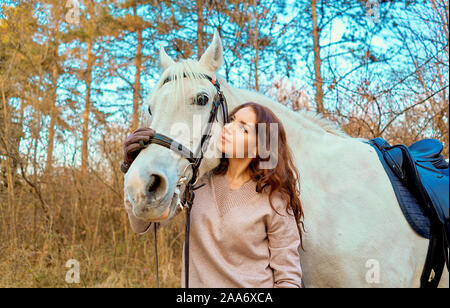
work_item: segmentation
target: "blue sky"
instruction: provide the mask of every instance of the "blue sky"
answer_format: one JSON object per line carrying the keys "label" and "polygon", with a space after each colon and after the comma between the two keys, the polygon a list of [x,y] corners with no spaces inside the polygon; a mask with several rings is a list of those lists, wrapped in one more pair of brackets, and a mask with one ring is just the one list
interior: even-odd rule
{"label": "blue sky", "polygon": [[[125,108],[127,113],[119,113],[109,118],[110,122],[125,123],[131,119],[125,116],[132,111],[132,92],[127,92],[124,97],[119,93],[119,89],[127,85],[125,82],[117,77],[108,81],[104,81],[99,85],[103,91],[103,95],[96,95],[93,98],[95,104],[103,106],[99,109],[110,112]],[[322,41],[331,43],[340,41],[343,35],[348,31],[345,19],[341,18],[335,18],[327,30],[322,32]],[[297,71],[291,74],[291,81],[301,87],[305,87],[311,99],[314,97],[314,90],[311,85],[311,80],[304,78],[307,75],[306,64],[299,54],[297,58],[299,64],[296,68]],[[69,135],[66,143],[59,143],[55,144],[55,155],[61,159],[65,159],[75,153],[67,153],[75,149],[79,149],[81,144],[79,137]],[[382,54],[386,52],[395,42],[386,42],[382,36],[376,35],[372,37],[371,45]],[[149,75],[143,74],[140,79],[144,90],[146,94],[158,80]],[[346,67],[351,68],[354,63],[347,63],[343,57],[336,60],[339,67]],[[96,149],[93,145],[97,138],[101,138],[101,132],[96,132],[92,129],[91,149]],[[39,146],[42,154],[46,154],[45,147],[45,130],[42,136],[42,142]],[[77,87],[80,93],[85,92],[85,86],[81,81]],[[262,83],[269,84],[268,80],[269,76],[260,76]],[[61,88],[58,93],[62,99],[66,96],[66,92]],[[280,16],[280,19],[290,20],[293,17],[288,14],[284,16]],[[132,66],[128,72],[132,81],[134,73]],[[108,107],[108,104],[115,105],[127,105],[127,107]],[[239,81],[231,80],[232,85],[240,86]],[[146,106],[142,103],[141,112],[146,113]],[[24,153],[29,145],[25,143],[22,146]],[[0,0],[0,3],[11,3],[11,1],[4,0]],[[74,100],[79,100],[82,105],[82,98],[73,97]],[[79,152],[74,155],[79,162]],[[219,72],[223,77],[224,73],[223,68]],[[290,6],[295,1],[291,0],[288,2]],[[72,61],[71,65],[76,65],[77,62]],[[68,143],[72,145],[67,149]],[[65,49],[61,48],[62,53]]]}

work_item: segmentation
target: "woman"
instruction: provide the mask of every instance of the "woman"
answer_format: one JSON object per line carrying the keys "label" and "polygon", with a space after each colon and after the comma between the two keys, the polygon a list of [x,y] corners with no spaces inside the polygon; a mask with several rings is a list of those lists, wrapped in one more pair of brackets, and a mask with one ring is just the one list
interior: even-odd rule
{"label": "woman", "polygon": [[[218,166],[200,178],[196,186],[204,185],[196,190],[191,212],[189,263],[189,287],[302,287],[302,274],[298,249],[302,242],[303,212],[297,187],[299,176],[292,160],[292,156],[286,141],[286,135],[282,124],[272,111],[261,105],[251,102],[238,106],[230,112],[230,122],[223,127],[221,135],[215,145],[224,154]],[[135,132],[136,136],[130,135],[125,144],[125,161],[129,165],[137,154],[139,139],[149,140],[154,132],[150,129],[140,129]],[[150,222],[139,221],[125,204],[134,230],[150,230]]]}

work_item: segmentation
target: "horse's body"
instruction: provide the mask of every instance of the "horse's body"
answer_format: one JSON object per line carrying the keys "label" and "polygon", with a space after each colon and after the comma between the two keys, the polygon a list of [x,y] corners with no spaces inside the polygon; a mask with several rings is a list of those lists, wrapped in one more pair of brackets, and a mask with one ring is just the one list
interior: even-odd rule
{"label": "horse's body", "polygon": [[[428,247],[428,241],[415,233],[404,218],[389,180],[373,148],[360,138],[352,138],[331,123],[309,112],[303,111],[295,112],[261,94],[232,87],[221,78],[217,77],[228,103],[229,109],[248,101],[253,101],[268,107],[277,115],[285,127],[287,138],[300,174],[301,199],[305,215],[304,221],[306,232],[303,238],[305,251],[300,251],[304,282],[307,287],[411,287],[418,286]],[[168,149],[153,144],[140,153],[125,177],[125,186],[136,216],[145,219],[157,218],[167,207],[171,207],[171,218],[175,212],[176,196],[175,184],[186,164],[184,159],[171,157]],[[187,103],[179,97],[169,100],[170,87],[157,89],[150,99],[150,104],[155,111],[151,127],[194,149],[193,140],[180,138],[170,131],[170,126],[177,121],[186,123],[186,115],[207,114],[209,110],[191,109],[182,118],[178,111],[184,107],[173,105]],[[215,38],[195,69],[213,76],[220,66],[222,55],[222,46],[216,33]],[[174,63],[162,50],[161,57],[162,66],[170,73],[171,67],[179,66],[174,72],[178,75],[182,70],[192,70],[192,64]],[[197,93],[200,89],[213,90],[199,81],[183,81],[186,96]],[[204,159],[200,171],[200,177],[218,164],[218,158]],[[153,174],[158,175],[160,185],[149,200],[148,193],[149,182],[154,182]],[[445,269],[440,286],[448,287],[448,273]]]}

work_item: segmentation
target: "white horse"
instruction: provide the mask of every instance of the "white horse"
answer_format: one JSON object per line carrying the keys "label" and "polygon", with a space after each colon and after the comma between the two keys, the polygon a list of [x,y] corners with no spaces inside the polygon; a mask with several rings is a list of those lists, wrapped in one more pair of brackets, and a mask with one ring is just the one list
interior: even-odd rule
{"label": "white horse", "polygon": [[[428,240],[417,235],[406,221],[398,204],[393,189],[374,149],[361,138],[353,138],[341,131],[339,127],[315,114],[305,111],[295,112],[265,96],[258,93],[233,87],[216,74],[223,62],[223,49],[220,37],[216,31],[212,42],[199,61],[189,60],[174,62],[161,47],[160,62],[163,69],[161,79],[147,100],[152,112],[151,127],[158,132],[168,136],[190,148],[193,153],[199,142],[189,136],[180,134],[180,126],[190,130],[196,125],[205,126],[211,107],[211,99],[217,91],[207,79],[183,78],[183,73],[203,73],[217,79],[228,102],[229,110],[247,101],[253,101],[268,107],[277,115],[285,127],[289,144],[295,157],[295,162],[300,174],[301,195],[305,216],[304,251],[300,251],[304,282],[307,287],[416,287],[420,285],[420,277],[427,253]],[[155,219],[161,216],[170,207],[170,215],[166,222],[176,215],[176,205],[178,198],[176,184],[188,162],[185,158],[162,146],[152,144],[140,153],[125,176],[124,190],[136,217],[143,219]],[[199,177],[219,164],[220,155],[203,159]],[[192,104],[194,98],[199,92],[206,92],[210,99],[206,105],[200,106]],[[440,286],[449,287],[448,273],[445,268]],[[170,83],[162,83],[169,76],[177,76]],[[181,125],[174,129],[176,123]]]}

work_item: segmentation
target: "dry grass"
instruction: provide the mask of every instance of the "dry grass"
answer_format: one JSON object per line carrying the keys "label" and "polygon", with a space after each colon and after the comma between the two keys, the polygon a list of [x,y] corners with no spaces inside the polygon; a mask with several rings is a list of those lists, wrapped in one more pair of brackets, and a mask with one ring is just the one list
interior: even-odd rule
{"label": "dry grass", "polygon": [[[38,183],[43,202],[40,201],[38,193],[18,179],[15,187],[13,200],[9,199],[6,189],[0,192],[0,287],[155,287],[154,234],[141,236],[134,234],[130,228],[120,193],[123,184],[120,180],[115,183],[106,183],[94,174],[82,176],[77,170],[68,168],[55,171],[52,178],[48,175],[34,179],[34,183]],[[160,287],[179,287],[181,272],[181,252],[184,236],[184,214],[180,214],[173,221],[158,232],[158,243]],[[71,269],[64,267],[68,259],[76,259],[80,265],[80,284],[70,284],[65,281],[66,273]]]}

